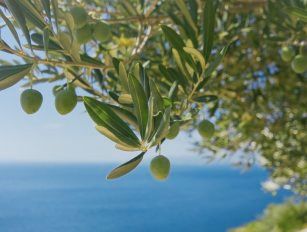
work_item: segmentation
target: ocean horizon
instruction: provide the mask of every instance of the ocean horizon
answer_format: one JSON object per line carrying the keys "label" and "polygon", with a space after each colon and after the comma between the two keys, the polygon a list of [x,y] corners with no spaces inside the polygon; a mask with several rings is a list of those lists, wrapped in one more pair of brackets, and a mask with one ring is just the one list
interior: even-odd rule
{"label": "ocean horizon", "polygon": [[0,232],[93,232],[100,231],[105,232],[172,231],[192,231],[221,232],[239,226],[255,219],[259,216],[268,204],[281,202],[292,194],[286,191],[280,191],[275,197],[263,191],[260,184],[269,174],[258,166],[246,172],[231,167],[223,166],[173,166],[169,179],[164,182],[158,182],[152,179],[147,166],[141,166],[127,176],[117,180],[107,181],[104,176],[115,166],[111,165],[87,164],[46,164],[1,163],[0,168]]}

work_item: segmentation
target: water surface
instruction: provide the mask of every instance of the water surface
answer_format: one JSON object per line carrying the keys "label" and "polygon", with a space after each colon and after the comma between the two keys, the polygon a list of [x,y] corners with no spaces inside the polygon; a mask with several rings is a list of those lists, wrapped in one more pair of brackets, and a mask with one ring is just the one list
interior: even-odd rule
{"label": "water surface", "polygon": [[153,181],[147,169],[143,167],[126,177],[115,181],[105,181],[105,174],[113,167],[94,165],[36,165],[0,165],[0,232],[7,232],[131,232],[145,231],[149,232],[180,231],[221,232],[255,219],[269,203],[282,201],[290,193],[282,192],[275,197],[263,192],[260,187],[260,182],[266,179],[266,172],[257,168],[243,174],[239,170],[223,167],[174,167],[170,179],[164,183]]}

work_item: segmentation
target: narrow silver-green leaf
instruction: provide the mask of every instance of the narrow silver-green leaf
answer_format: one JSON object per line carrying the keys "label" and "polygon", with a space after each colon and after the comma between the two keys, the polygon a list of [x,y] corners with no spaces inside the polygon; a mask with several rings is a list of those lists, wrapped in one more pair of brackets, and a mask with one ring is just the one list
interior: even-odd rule
{"label": "narrow silver-green leaf", "polygon": [[50,38],[49,37],[49,33],[50,33],[48,29],[46,27],[43,32],[43,40],[44,48],[47,58],[48,56],[48,51]]}
{"label": "narrow silver-green leaf", "polygon": [[161,27],[164,34],[167,39],[175,49],[180,50],[185,46],[185,44],[183,40],[174,30],[167,26],[163,25]]}
{"label": "narrow silver-green leaf", "polygon": [[138,138],[130,128],[112,109],[108,104],[101,102],[89,97],[84,97],[84,104],[86,108],[87,111],[93,120],[97,125],[102,126],[106,128],[114,134],[119,140],[123,141],[127,144],[134,147],[138,147],[140,144],[140,142]]}
{"label": "narrow silver-green leaf", "polygon": [[144,139],[146,142],[151,138],[152,132],[154,128],[154,109],[155,105],[154,102],[155,104],[154,97],[152,96],[150,96],[148,104],[148,118],[146,130],[145,137]]}
{"label": "narrow silver-green leaf", "polygon": [[29,30],[26,24],[26,21],[25,16],[19,5],[17,1],[13,0],[4,0],[5,3],[8,8],[12,14],[23,32],[30,47],[32,50],[32,47],[30,35]]}
{"label": "narrow silver-green leaf", "polygon": [[164,113],[161,121],[160,122],[159,126],[156,131],[150,143],[150,146],[154,146],[160,143],[163,138],[167,135],[169,129],[170,121],[170,117],[171,109],[170,107],[166,109]]}
{"label": "narrow silver-green leaf", "polygon": [[208,103],[206,102],[216,101],[218,99],[217,96],[213,95],[208,95],[202,94],[204,95],[197,95],[191,99],[196,102]]}
{"label": "narrow silver-green leaf", "polygon": [[148,109],[147,98],[144,90],[143,87],[139,81],[131,74],[130,73],[128,82],[129,86],[130,93],[132,97],[134,106],[134,111],[138,121],[139,126],[139,130],[142,138],[144,138],[145,135],[148,118]]}
{"label": "narrow silver-green leaf", "polygon": [[307,22],[307,10],[305,9],[300,8],[296,7],[287,7],[286,10],[287,13],[295,17],[296,17],[304,22]]}
{"label": "narrow silver-green leaf", "polygon": [[203,21],[204,19],[203,26],[203,41],[204,51],[204,55],[206,62],[207,62],[211,54],[212,49],[213,45],[214,34],[215,18],[215,14],[216,10],[214,6],[214,1],[212,0],[206,0],[204,10],[204,14]]}
{"label": "narrow silver-green leaf", "polygon": [[117,144],[122,145],[120,146],[128,147],[132,148],[136,150],[140,150],[139,147],[140,146],[133,147],[126,143],[127,142],[122,140],[109,130],[105,127],[97,125],[95,126],[96,130]]}
{"label": "narrow silver-green leaf", "polygon": [[0,66],[0,90],[6,89],[6,88],[10,87],[15,84],[19,81],[25,76],[29,73],[33,65],[34,64],[26,64],[24,65],[4,66]]}
{"label": "narrow silver-green leaf", "polygon": [[150,84],[150,94],[154,99],[154,115],[155,115],[160,112],[163,112],[164,108],[163,98],[162,97],[154,80],[152,79],[151,78],[149,82]]}
{"label": "narrow silver-green leaf", "polygon": [[123,90],[127,92],[128,94],[129,92],[128,76],[124,65],[121,61],[119,64],[119,77]]}
{"label": "narrow silver-green leaf", "polygon": [[111,171],[107,177],[107,179],[115,179],[127,174],[128,173],[130,172],[138,166],[142,160],[145,153],[146,152],[143,152],[134,158],[123,164]]}
{"label": "narrow silver-green leaf", "polygon": [[197,59],[197,62],[198,60],[201,66],[203,71],[205,70],[206,64],[205,60],[202,54],[197,49],[190,47],[184,47],[184,51],[188,53]]}
{"label": "narrow silver-green leaf", "polygon": [[183,15],[191,27],[195,31],[197,31],[196,25],[195,24],[187,7],[184,1],[185,0],[176,0],[177,5],[181,11]]}
{"label": "narrow silver-green leaf", "polygon": [[116,144],[115,147],[120,150],[130,152],[138,151],[141,149],[133,147],[127,145],[121,144]]}
{"label": "narrow silver-green leaf", "polygon": [[19,1],[20,7],[24,13],[25,17],[33,24],[35,25],[42,30],[44,30],[45,29],[47,25],[42,14],[41,13],[31,1]]}
{"label": "narrow silver-green leaf", "polygon": [[205,77],[209,77],[212,73],[214,71],[215,71],[218,66],[219,66],[227,52],[228,48],[228,46],[225,47],[218,53],[214,59],[209,65],[205,72]]}
{"label": "narrow silver-green leaf", "polygon": [[138,128],[138,125],[136,117],[129,111],[120,107],[113,105],[109,105],[112,110],[123,120],[131,125],[136,128]]}
{"label": "narrow silver-green leaf", "polygon": [[5,23],[8,27],[16,41],[21,49],[22,49],[22,48],[18,34],[14,26],[2,11],[0,8],[0,15],[4,21]]}

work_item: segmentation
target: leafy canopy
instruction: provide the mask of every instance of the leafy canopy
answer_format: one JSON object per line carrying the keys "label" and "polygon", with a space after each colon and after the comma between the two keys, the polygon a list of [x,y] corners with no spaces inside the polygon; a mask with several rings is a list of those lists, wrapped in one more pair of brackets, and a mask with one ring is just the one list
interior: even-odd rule
{"label": "leafy canopy", "polygon": [[[297,62],[297,56],[306,57],[307,8],[305,0],[283,1],[272,0],[236,1],[209,0],[203,1],[191,0],[165,1],[161,0],[105,1],[88,0],[80,2],[67,0],[0,0],[1,30],[11,34],[15,41],[0,40],[0,51],[19,57],[19,61],[0,60],[0,91],[8,88],[22,79],[26,80],[24,88],[32,88],[37,84],[50,83],[55,85],[54,94],[72,91],[64,101],[75,102],[75,88],[89,115],[95,123],[98,131],[116,144],[116,148],[129,152],[139,151],[139,155],[112,171],[108,177],[112,179],[126,174],[138,165],[147,151],[155,146],[158,151],[167,138],[174,139],[180,130],[193,131],[204,117],[208,122],[199,133],[207,136],[195,143],[195,150],[209,149],[213,153],[205,153],[208,160],[223,157],[239,151],[245,151],[238,163],[251,166],[259,155],[263,165],[271,171],[271,179],[278,184],[289,186],[302,194],[306,194],[306,122],[306,64],[302,61]],[[70,112],[76,105],[71,103],[69,109],[64,108],[62,112]],[[58,96],[58,105],[66,105]]]}

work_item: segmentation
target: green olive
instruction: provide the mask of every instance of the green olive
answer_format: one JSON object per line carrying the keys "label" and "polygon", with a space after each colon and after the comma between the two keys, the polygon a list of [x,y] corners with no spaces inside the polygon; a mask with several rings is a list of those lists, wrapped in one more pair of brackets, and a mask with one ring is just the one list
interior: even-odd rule
{"label": "green olive", "polygon": [[103,22],[100,22],[94,25],[94,35],[95,39],[99,40],[100,42],[104,42],[108,40],[110,38],[111,34],[110,26],[107,24]]}
{"label": "green olive", "polygon": [[75,29],[79,29],[85,26],[87,23],[88,16],[87,13],[84,8],[80,7],[75,7],[71,9],[70,13],[72,16],[74,20],[74,25]]}
{"label": "green olive", "polygon": [[77,96],[73,88],[71,87],[68,88],[57,92],[55,100],[55,106],[58,113],[62,115],[65,115],[69,113],[74,109],[77,104]]}
{"label": "green olive", "polygon": [[200,122],[198,126],[198,131],[201,136],[207,138],[211,138],[214,134],[215,130],[215,126],[211,122],[207,120],[204,120]]}
{"label": "green olive", "polygon": [[43,100],[43,96],[42,95],[39,91],[32,89],[28,89],[24,91],[23,91],[22,95],[21,93],[20,101],[22,108],[27,114],[33,114],[37,112],[40,108],[42,104]]}
{"label": "green olive", "polygon": [[170,161],[166,157],[162,155],[159,155],[152,159],[150,166],[151,173],[154,178],[158,180],[164,180],[168,177],[170,170]]}
{"label": "green olive", "polygon": [[92,39],[92,33],[93,35],[92,27],[89,25],[87,25],[81,28],[76,30],[75,32],[75,36],[77,40],[78,43],[80,44],[84,44],[88,42]]}
{"label": "green olive", "polygon": [[297,55],[293,60],[291,64],[291,66],[294,72],[298,73],[299,74],[304,72],[307,71],[307,56]]}
{"label": "green olive", "polygon": [[179,133],[180,129],[180,124],[177,122],[176,122],[172,124],[169,130],[167,136],[166,134],[166,138],[171,140],[175,138],[176,138]]}
{"label": "green olive", "polygon": [[295,55],[295,52],[293,48],[289,46],[285,47],[282,47],[281,53],[281,57],[283,61],[288,62],[292,60]]}

